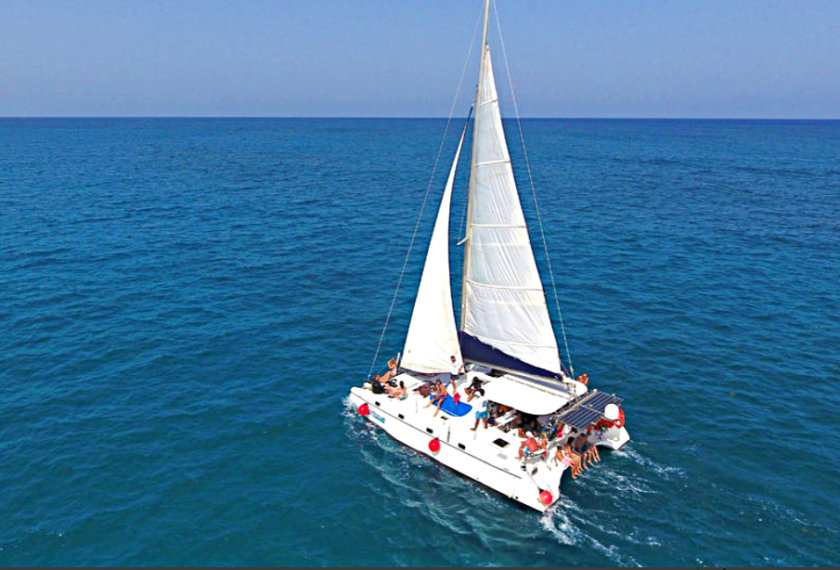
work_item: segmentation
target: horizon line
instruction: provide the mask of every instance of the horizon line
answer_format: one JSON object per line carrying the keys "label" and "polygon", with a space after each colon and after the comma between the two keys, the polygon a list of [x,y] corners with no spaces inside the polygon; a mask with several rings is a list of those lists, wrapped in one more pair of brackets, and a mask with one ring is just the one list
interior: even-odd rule
{"label": "horizon line", "polygon": [[[373,120],[447,120],[447,117],[439,116],[368,116],[354,115],[350,116],[328,115],[0,115],[0,120],[11,119],[199,119],[233,119],[238,120],[287,119],[304,120],[308,119]],[[668,117],[634,116],[570,116],[566,117],[556,116],[530,116],[518,118],[522,120],[630,120],[655,121],[678,121],[682,120],[695,121],[840,121],[840,117],[771,117],[705,116]],[[516,117],[507,117],[502,120],[516,120]]]}

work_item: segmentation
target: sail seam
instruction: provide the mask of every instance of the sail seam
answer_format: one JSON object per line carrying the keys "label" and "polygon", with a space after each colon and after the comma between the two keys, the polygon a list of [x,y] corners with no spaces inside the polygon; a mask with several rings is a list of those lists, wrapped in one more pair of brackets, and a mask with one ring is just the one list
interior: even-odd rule
{"label": "sail seam", "polygon": [[508,159],[503,159],[491,161],[487,161],[473,164],[473,168],[478,167],[490,165],[505,164],[511,163],[511,161],[508,157]]}
{"label": "sail seam", "polygon": [[504,286],[502,285],[492,285],[484,283],[470,279],[467,279],[467,282],[474,285],[490,289],[510,290],[521,291],[525,291],[542,292],[543,290],[541,286],[536,288],[534,287]]}
{"label": "sail seam", "polygon": [[[495,339],[484,336],[480,336],[476,334],[476,338],[485,342],[500,350],[498,345],[522,346],[528,347],[545,348],[554,350],[556,346],[550,345],[540,345],[529,343],[525,343]],[[499,343],[495,345],[492,343]]]}
{"label": "sail seam", "polygon": [[485,228],[502,228],[527,229],[527,225],[517,224],[482,224],[473,222],[472,227]]}

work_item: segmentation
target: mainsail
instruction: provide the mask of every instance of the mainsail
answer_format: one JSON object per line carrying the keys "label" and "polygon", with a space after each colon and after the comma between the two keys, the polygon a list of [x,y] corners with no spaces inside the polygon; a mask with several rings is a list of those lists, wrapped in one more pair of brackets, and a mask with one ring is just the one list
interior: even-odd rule
{"label": "mainsail", "polygon": [[[461,329],[468,335],[520,361],[553,373],[559,373],[561,368],[557,345],[517,191],[501,119],[489,48],[485,43],[483,47],[475,119],[470,181],[462,298]],[[465,353],[465,357],[470,360],[472,355]]]}
{"label": "mainsail", "polygon": [[457,165],[466,131],[466,127],[461,136],[444,191],[426,258],[404,348],[401,366],[407,369],[424,373],[444,372],[450,370],[452,354],[461,360],[451,292],[449,256],[449,222],[451,197]]}

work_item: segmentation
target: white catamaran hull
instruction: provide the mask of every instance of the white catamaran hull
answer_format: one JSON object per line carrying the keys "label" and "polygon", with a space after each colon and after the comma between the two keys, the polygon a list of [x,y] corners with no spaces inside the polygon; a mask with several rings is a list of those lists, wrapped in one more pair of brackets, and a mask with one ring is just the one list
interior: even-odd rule
{"label": "white catamaran hull", "polygon": [[[551,447],[547,459],[540,457],[527,458],[523,461],[515,459],[521,440],[513,432],[509,434],[492,427],[486,431],[481,425],[475,432],[470,430],[475,421],[473,412],[459,419],[442,412],[433,418],[434,408],[423,408],[428,400],[414,393],[402,401],[358,387],[353,387],[349,398],[354,410],[367,403],[369,411],[365,418],[398,441],[428,456],[442,464],[510,498],[536,510],[543,512],[559,499],[561,479],[567,467],[561,463],[554,466],[554,451]],[[630,439],[624,427],[605,431],[605,439],[596,445],[617,449]],[[551,493],[551,502],[545,505],[541,500],[543,490]],[[439,450],[431,451],[429,443],[436,438],[439,442]],[[510,442],[501,450],[494,441],[502,439]]]}

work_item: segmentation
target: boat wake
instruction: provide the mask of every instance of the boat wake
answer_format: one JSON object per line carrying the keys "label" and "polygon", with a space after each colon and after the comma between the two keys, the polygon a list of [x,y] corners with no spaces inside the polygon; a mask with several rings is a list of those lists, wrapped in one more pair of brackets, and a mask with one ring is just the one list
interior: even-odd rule
{"label": "boat wake", "polygon": [[611,455],[628,459],[647,471],[652,472],[667,480],[671,480],[675,478],[685,478],[685,471],[677,467],[662,465],[647,457],[632,448],[625,448],[617,451],[612,451]]}
{"label": "boat wake", "polygon": [[603,526],[592,522],[592,518],[587,516],[587,513],[567,497],[563,496],[553,507],[541,515],[540,525],[562,545],[590,548],[604,555],[611,561],[621,566],[642,566],[633,557],[623,555],[619,552],[619,548],[616,544],[606,545],[593,536],[594,533],[585,531],[585,526],[594,526],[596,530],[603,531],[609,534],[620,535],[615,531],[610,531]]}

